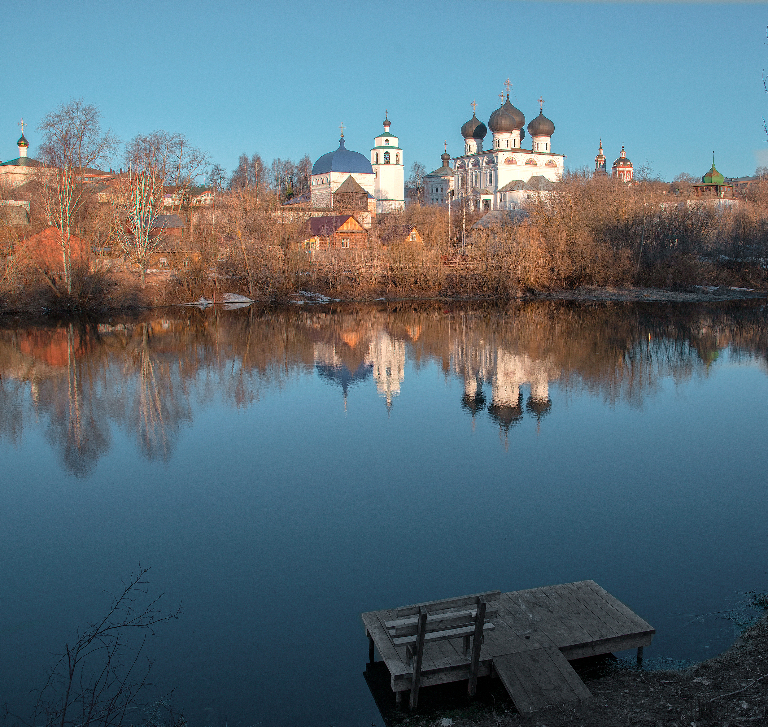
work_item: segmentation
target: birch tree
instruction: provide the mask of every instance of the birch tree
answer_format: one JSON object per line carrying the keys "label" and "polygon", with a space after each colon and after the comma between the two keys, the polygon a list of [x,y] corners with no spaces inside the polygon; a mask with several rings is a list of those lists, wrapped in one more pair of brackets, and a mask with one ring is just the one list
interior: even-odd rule
{"label": "birch tree", "polygon": [[189,202],[190,190],[199,175],[203,173],[207,165],[207,158],[204,153],[190,145],[183,135],[157,131],[147,135],[138,135],[126,145],[125,160],[129,170],[128,174],[121,179],[113,203],[116,209],[116,234],[124,251],[140,267],[143,286],[150,257],[160,244],[161,236],[156,226],[160,215],[164,213],[166,205],[172,209],[178,204],[179,210]]}
{"label": "birch tree", "polygon": [[63,269],[63,280],[68,294],[72,293],[72,264],[70,240],[76,217],[89,190],[85,180],[86,172],[95,166],[109,161],[117,147],[117,141],[110,131],[102,132],[100,111],[96,106],[84,103],[83,99],[76,99],[62,105],[56,110],[44,117],[38,128],[43,136],[40,148],[40,157],[43,162],[42,179],[44,194],[44,208],[48,224],[57,228],[59,232]]}

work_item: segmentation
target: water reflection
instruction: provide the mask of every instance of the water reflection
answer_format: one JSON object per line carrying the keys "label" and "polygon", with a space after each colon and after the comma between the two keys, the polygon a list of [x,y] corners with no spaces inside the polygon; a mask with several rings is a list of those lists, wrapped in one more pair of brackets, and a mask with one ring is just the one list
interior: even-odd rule
{"label": "water reflection", "polygon": [[[6,330],[0,332],[0,437],[18,443],[31,419],[46,422],[46,437],[68,471],[78,476],[87,475],[112,444],[112,424],[131,434],[146,459],[169,461],[181,427],[193,420],[193,401],[211,402],[219,396],[227,407],[254,407],[265,389],[284,386],[289,379],[315,372],[320,379],[341,389],[345,406],[355,387],[373,385],[389,411],[399,396],[407,396],[407,371],[436,361],[446,377],[463,381],[462,394],[455,404],[468,412],[473,424],[483,415],[495,422],[505,443],[515,427],[530,418],[539,428],[545,415],[572,391],[585,390],[611,404],[622,402],[640,408],[665,376],[681,381],[704,375],[727,347],[732,358],[757,358],[766,366],[768,347],[764,306],[755,302],[714,307],[643,305],[581,306],[539,302],[498,309],[444,308],[440,306],[353,306],[297,310],[187,311],[124,323]],[[559,387],[554,398],[549,392],[555,381]]]}

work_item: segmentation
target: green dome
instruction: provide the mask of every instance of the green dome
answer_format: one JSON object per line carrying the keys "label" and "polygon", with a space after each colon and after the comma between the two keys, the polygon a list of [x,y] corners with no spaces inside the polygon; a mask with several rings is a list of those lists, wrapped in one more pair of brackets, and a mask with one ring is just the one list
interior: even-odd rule
{"label": "green dome", "polygon": [[721,185],[725,184],[725,179],[723,175],[716,169],[714,162],[713,163],[711,169],[702,177],[702,181],[704,184]]}

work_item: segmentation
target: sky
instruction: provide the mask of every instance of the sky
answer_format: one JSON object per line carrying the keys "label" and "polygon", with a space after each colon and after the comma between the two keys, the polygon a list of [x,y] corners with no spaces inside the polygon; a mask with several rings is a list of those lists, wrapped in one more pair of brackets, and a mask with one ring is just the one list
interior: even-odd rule
{"label": "sky", "polygon": [[762,74],[768,67],[768,5],[757,3],[576,2],[491,0],[388,0],[259,2],[84,1],[69,3],[32,1],[4,5],[0,117],[0,160],[15,159],[22,116],[32,157],[41,138],[37,128],[44,116],[75,97],[100,108],[103,124],[124,141],[155,130],[181,133],[231,174],[241,153],[259,153],[263,159],[317,157],[338,147],[339,125],[344,123],[346,146],[367,156],[387,112],[404,151],[406,177],[414,161],[431,171],[439,166],[445,140],[453,157],[464,153],[460,126],[472,116],[471,102],[476,101],[478,117],[487,124],[509,77],[512,103],[524,113],[527,123],[539,113],[539,97],[544,97],[544,113],[556,126],[551,149],[566,156],[566,169],[593,168],[600,138],[610,165],[623,147],[635,166],[668,181],[683,172],[701,177],[710,167],[714,150],[717,168],[729,178],[753,174],[757,166],[768,165],[768,138],[764,126],[768,102]]}

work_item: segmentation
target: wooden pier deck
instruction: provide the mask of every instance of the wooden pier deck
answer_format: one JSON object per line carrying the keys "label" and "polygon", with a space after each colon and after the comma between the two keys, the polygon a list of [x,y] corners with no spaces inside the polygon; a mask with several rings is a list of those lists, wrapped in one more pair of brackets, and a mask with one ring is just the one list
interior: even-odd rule
{"label": "wooden pier deck", "polygon": [[[411,706],[415,708],[419,687],[469,679],[469,692],[474,693],[473,678],[489,675],[498,676],[520,712],[532,712],[550,705],[588,699],[591,694],[568,662],[583,657],[637,648],[639,656],[644,646],[650,646],[655,629],[592,580],[578,582],[506,593],[494,592],[385,610],[362,613],[362,619],[370,642],[369,657],[373,662],[375,648],[387,665],[398,704],[403,692],[411,692]],[[474,619],[480,610],[481,624],[472,632],[471,627],[455,628],[460,619],[453,614],[471,614]],[[474,649],[467,649],[471,633],[482,634],[479,656],[473,666]],[[426,619],[442,620],[444,630],[424,634]],[[413,656],[419,629],[416,623],[423,613],[428,614],[421,623],[421,652],[417,660]],[[456,610],[471,608],[476,604],[476,611]]]}

